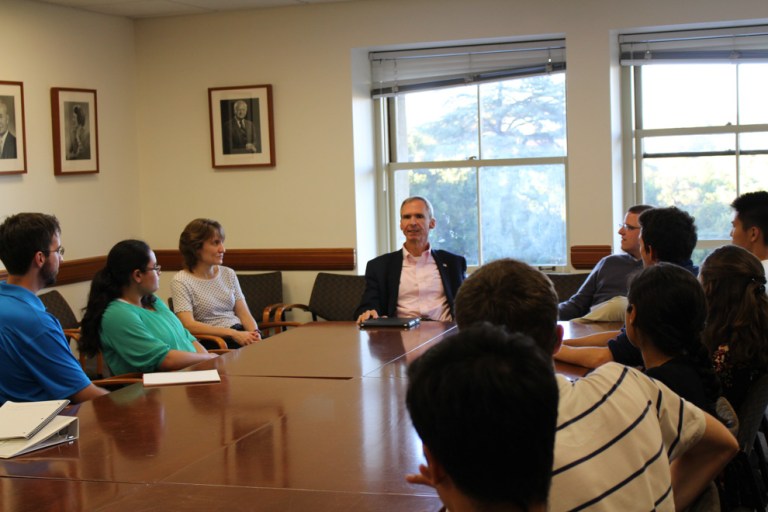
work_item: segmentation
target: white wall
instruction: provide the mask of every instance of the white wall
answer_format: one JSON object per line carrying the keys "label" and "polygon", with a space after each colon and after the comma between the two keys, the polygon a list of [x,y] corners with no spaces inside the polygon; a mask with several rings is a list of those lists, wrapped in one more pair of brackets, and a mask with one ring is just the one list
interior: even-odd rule
{"label": "white wall", "polygon": [[[134,24],[129,20],[91,14],[36,3],[3,0],[0,4],[0,30],[6,43],[1,62],[0,80],[23,82],[25,101],[27,174],[0,176],[0,218],[22,211],[39,211],[56,214],[62,225],[62,241],[67,250],[66,258],[83,258],[106,253],[115,239],[141,235],[141,217],[136,118],[136,68]],[[53,153],[50,91],[52,87],[97,89],[100,165],[101,173],[94,175],[55,177],[53,173]],[[83,307],[88,287],[76,285],[61,288],[74,307]]]}
{"label": "white wall", "polygon": [[[230,248],[357,247],[360,257],[358,272],[377,250],[372,232],[375,207],[371,109],[365,98],[367,50],[471,40],[506,40],[562,34],[567,39],[569,171],[568,182],[569,244],[611,244],[621,200],[618,100],[615,34],[629,29],[719,23],[766,23],[768,4],[765,0],[690,0],[637,2],[626,0],[373,0],[131,21],[43,5],[0,0],[0,27],[11,40],[25,41],[25,49],[4,62],[3,79],[25,81],[31,172],[23,177],[0,177],[3,198],[0,215],[22,210],[54,211],[62,218],[67,256],[82,257],[103,254],[117,239],[141,235],[155,248],[173,248],[185,223],[197,216],[214,217],[225,225]],[[274,169],[214,171],[211,167],[207,88],[266,83],[273,84],[277,165]],[[97,176],[54,178],[51,169],[50,116],[48,89],[52,86],[78,86],[99,89],[102,173]],[[290,272],[284,276],[288,301],[307,301],[315,272]]]}

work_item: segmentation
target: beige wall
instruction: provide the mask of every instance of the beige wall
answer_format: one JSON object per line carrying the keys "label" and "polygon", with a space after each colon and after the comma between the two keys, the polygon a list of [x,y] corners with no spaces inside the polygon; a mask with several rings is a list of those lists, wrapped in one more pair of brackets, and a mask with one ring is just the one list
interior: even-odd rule
{"label": "beige wall", "polygon": [[[0,215],[22,210],[56,211],[64,225],[67,256],[84,257],[104,253],[117,239],[140,235],[156,248],[173,248],[184,223],[196,216],[217,218],[227,229],[229,247],[356,247],[359,252],[358,272],[377,251],[373,222],[375,209],[372,110],[366,91],[368,49],[482,39],[511,39],[563,34],[567,39],[569,171],[568,182],[569,244],[611,244],[621,202],[616,33],[633,28],[768,20],[768,3],[764,0],[708,1],[547,0],[372,0],[147,20],[134,22],[49,6],[0,0],[0,29],[13,40],[25,41],[25,48],[4,64],[3,79],[25,81],[30,172],[22,177],[0,177],[3,194]],[[207,88],[265,83],[274,85],[275,129],[277,165],[274,169],[214,171],[210,163]],[[97,176],[54,178],[51,169],[49,90],[50,86],[78,86],[98,89],[102,172]],[[287,300],[307,301],[314,272],[292,272],[285,275]],[[170,276],[164,276],[163,298]]]}
{"label": "beige wall", "polygon": [[[116,238],[141,235],[141,218],[136,115],[136,66],[134,25],[130,20],[96,15],[29,2],[0,1],[0,30],[6,43],[1,62],[0,80],[24,82],[27,155],[27,175],[0,176],[0,218],[22,211],[40,211],[57,214],[62,226],[62,241],[67,250],[66,258],[82,258],[106,253]],[[53,154],[50,91],[52,87],[88,88],[97,90],[100,161],[101,172],[97,175],[55,177],[53,173]],[[88,286],[76,285],[61,288],[76,307],[83,305]]]}

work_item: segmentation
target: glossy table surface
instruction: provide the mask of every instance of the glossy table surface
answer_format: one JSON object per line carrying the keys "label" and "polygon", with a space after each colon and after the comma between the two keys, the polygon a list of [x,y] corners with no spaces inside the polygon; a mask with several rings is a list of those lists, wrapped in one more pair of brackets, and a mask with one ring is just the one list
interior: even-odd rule
{"label": "glossy table surface", "polygon": [[414,330],[383,329],[363,332],[352,323],[321,323],[303,326],[200,365],[193,369],[218,368],[222,383],[144,388],[140,383],[68,409],[66,414],[79,416],[80,439],[9,460],[0,460],[0,510],[233,510],[280,511],[370,510],[437,511],[441,505],[433,490],[405,483],[404,476],[424,461],[419,440],[411,425],[404,405],[406,364],[456,329],[449,323],[426,322]]}
{"label": "glossy table surface", "polygon": [[454,323],[425,321],[415,328],[407,330],[389,328],[361,330],[352,322],[314,322],[267,339],[244,350],[236,350],[212,361],[197,365],[197,369],[217,368],[221,373],[233,376],[269,376],[292,377],[344,378],[348,379],[368,375],[398,374],[413,357],[412,352],[421,353],[447,333],[454,332]]}
{"label": "glossy table surface", "polygon": [[68,409],[65,413],[79,416],[81,437],[76,441],[0,462],[1,510],[134,510],[166,508],[172,510],[438,510],[441,505],[433,490],[405,483],[404,474],[416,471],[423,458],[420,441],[413,430],[403,402],[407,381],[401,377],[407,362],[456,328],[450,323],[427,322],[409,332],[393,329],[362,331],[352,323],[312,323],[218,358],[193,369],[218,368],[222,383],[146,388],[137,384]]}

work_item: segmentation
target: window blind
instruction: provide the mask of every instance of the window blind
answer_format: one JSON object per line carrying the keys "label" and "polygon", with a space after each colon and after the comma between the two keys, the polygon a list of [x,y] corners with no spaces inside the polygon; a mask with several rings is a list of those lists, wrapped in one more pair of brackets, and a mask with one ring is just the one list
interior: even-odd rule
{"label": "window blind", "polygon": [[369,53],[372,77],[372,97],[377,98],[392,96],[400,93],[473,83],[565,71],[565,39],[550,39],[546,40],[508,43],[376,52]]}
{"label": "window blind", "polygon": [[751,26],[713,29],[660,32],[639,34],[624,34],[619,36],[621,65],[631,66],[666,63],[705,62],[715,63],[722,62],[768,62],[768,26]]}

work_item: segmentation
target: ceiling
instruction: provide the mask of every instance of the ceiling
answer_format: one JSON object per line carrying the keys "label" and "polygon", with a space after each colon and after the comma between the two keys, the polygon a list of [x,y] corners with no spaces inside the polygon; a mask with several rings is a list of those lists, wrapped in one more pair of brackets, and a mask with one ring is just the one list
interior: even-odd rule
{"label": "ceiling", "polygon": [[209,13],[220,11],[228,11],[324,3],[347,1],[352,0],[36,0],[43,3],[54,4],[97,13],[126,17],[134,19]]}

